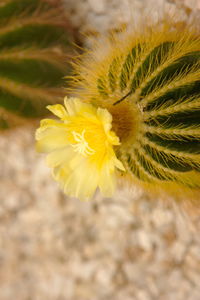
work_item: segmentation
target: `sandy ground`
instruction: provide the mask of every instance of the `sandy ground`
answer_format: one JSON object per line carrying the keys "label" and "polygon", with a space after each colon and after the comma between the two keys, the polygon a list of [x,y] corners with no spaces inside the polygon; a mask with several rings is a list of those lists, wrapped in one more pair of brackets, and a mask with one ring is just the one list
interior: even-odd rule
{"label": "sandy ground", "polygon": [[1,180],[0,185],[1,194],[0,219],[0,300],[20,299],[41,300],[45,299],[60,300],[97,300],[101,299],[126,300],[132,299],[141,300],[155,299],[166,300],[200,300],[200,217],[194,213],[194,218],[183,216],[178,206],[165,204],[157,199],[153,201],[149,199],[148,195],[134,188],[117,190],[113,199],[106,199],[97,194],[94,200],[90,202],[81,202],[76,199],[69,199],[62,194],[51,177],[48,169],[45,165],[43,156],[36,153],[34,149],[34,128],[21,128],[0,137]]}
{"label": "sandy ground", "polygon": [[[113,199],[102,198],[98,193],[92,202],[81,202],[76,199],[70,199],[63,195],[51,177],[49,170],[45,165],[44,156],[36,153],[34,149],[34,135],[35,127],[29,127],[16,129],[0,137],[0,248],[0,300],[130,300],[200,300],[200,216],[196,213],[186,217],[179,206],[161,202],[159,199],[150,200],[149,195],[132,187],[117,190]],[[113,24],[115,14],[127,16],[127,9],[119,11],[119,7],[127,7],[127,1],[98,1],[91,0],[85,1],[65,0],[66,9],[71,16],[73,22],[79,26],[81,21],[83,31],[91,27],[97,29],[100,23],[105,25],[101,27],[103,31]],[[177,6],[179,1],[158,1],[152,1],[159,11],[163,9],[163,5],[170,5],[172,10]],[[146,1],[142,1],[132,1],[139,14]],[[186,5],[196,7],[195,14],[198,7],[199,1],[182,1]],[[79,9],[79,18],[76,16]]]}

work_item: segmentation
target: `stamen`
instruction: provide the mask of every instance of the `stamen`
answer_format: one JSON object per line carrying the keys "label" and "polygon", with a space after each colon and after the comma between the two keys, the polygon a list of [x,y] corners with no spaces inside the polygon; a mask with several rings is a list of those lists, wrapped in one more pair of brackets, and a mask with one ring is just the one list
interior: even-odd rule
{"label": "stamen", "polygon": [[74,149],[75,152],[78,152],[84,156],[91,155],[92,155],[96,152],[87,144],[89,143],[85,140],[84,133],[85,135],[85,130],[83,130],[82,134],[78,133],[74,131],[72,133],[74,138],[77,143],[78,144],[71,144],[71,145]]}

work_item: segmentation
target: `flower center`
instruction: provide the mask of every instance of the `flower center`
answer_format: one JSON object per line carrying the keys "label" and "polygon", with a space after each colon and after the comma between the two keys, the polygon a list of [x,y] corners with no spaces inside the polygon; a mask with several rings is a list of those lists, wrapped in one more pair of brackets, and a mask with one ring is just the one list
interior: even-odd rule
{"label": "flower center", "polygon": [[141,113],[139,112],[137,107],[131,102],[122,102],[117,105],[108,107],[108,109],[111,114],[113,119],[112,122],[112,128],[123,144],[128,143],[132,145],[135,142],[137,134],[139,131],[140,117]]}
{"label": "flower center", "polygon": [[83,130],[81,134],[74,131],[72,132],[74,139],[76,142],[76,144],[71,144],[71,145],[74,149],[74,151],[79,153],[83,155],[83,156],[92,155],[95,153],[94,149],[93,149],[89,146],[87,141],[86,140],[84,134],[85,136],[85,130]]}

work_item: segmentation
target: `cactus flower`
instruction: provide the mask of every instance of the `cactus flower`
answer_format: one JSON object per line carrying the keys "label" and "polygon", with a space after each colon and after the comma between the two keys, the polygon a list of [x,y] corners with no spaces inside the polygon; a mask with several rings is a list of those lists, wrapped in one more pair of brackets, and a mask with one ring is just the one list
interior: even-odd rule
{"label": "cactus flower", "polygon": [[141,186],[152,194],[163,193],[178,198],[184,194],[188,199],[199,199],[200,185],[200,40],[198,31],[189,26],[181,29],[170,23],[164,21],[163,26],[152,26],[137,32],[124,31],[104,40],[100,39],[92,51],[88,51],[74,64],[75,72],[71,78],[71,86],[68,90],[80,99],[87,100],[88,105],[73,99],[65,102],[66,110],[61,106],[51,106],[50,110],[60,118],[63,122],[49,121],[43,121],[37,134],[39,150],[53,152],[48,155],[48,164],[53,167],[56,180],[60,181],[66,193],[84,198],[91,196],[98,186],[104,194],[111,194],[114,188],[116,170],[125,167],[126,173],[121,182]]}
{"label": "cactus flower", "polygon": [[55,180],[59,182],[62,188],[67,195],[77,197],[84,200],[91,198],[98,186],[104,196],[111,196],[114,190],[115,184],[115,177],[116,169],[124,170],[122,163],[117,158],[113,147],[120,145],[119,139],[112,130],[112,115],[105,109],[97,108],[90,104],[83,103],[78,98],[65,98],[64,105],[59,104],[55,105],[51,105],[47,107],[51,112],[59,118],[59,120],[47,119],[42,120],[40,127],[36,132],[36,138],[37,142],[36,147],[38,151],[48,153],[47,158],[47,163],[49,167],[53,168],[53,175]]}

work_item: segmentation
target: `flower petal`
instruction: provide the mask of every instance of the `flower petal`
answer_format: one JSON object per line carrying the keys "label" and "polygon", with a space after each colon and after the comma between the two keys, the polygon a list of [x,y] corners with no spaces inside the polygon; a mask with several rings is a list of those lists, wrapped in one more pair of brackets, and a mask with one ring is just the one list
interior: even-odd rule
{"label": "flower petal", "polygon": [[107,166],[102,171],[99,181],[99,187],[102,194],[107,197],[111,197],[113,195],[115,188],[116,184],[116,180],[114,174],[114,170],[110,170]]}
{"label": "flower petal", "polygon": [[71,173],[71,171],[67,166],[67,164],[61,166],[59,166],[53,169],[53,170],[52,174],[54,178],[60,185],[63,190],[64,190],[64,188],[65,184],[69,177]]}
{"label": "flower petal", "polygon": [[71,116],[75,115],[80,109],[82,107],[83,103],[77,98],[71,98],[65,97],[64,100],[64,104],[68,115]]}
{"label": "flower petal", "polygon": [[59,104],[55,104],[57,105],[48,105],[47,108],[49,110],[55,115],[61,119],[64,119],[66,116],[66,111],[63,105]]}
{"label": "flower petal", "polygon": [[104,127],[106,133],[107,132],[111,129],[112,124],[111,126],[112,122],[112,116],[106,109],[98,108],[97,111],[97,115],[101,121]]}
{"label": "flower petal", "polygon": [[57,149],[52,152],[49,154],[48,155],[46,161],[48,166],[53,168],[57,167],[62,164],[69,162],[73,157],[74,156],[74,152],[71,148],[70,146],[65,146],[67,147]]}
{"label": "flower petal", "polygon": [[[69,164],[65,164],[60,171],[57,171],[57,179],[59,175],[59,181],[63,181],[63,186],[64,192],[68,195],[75,197],[77,197],[82,200],[87,200],[92,197],[98,185],[99,177],[99,175],[97,171],[89,167],[87,161],[83,159],[81,164],[79,164],[77,168],[73,170],[67,165]],[[84,169],[84,173],[83,175],[83,171]]]}
{"label": "flower petal", "polygon": [[116,167],[117,168],[121,170],[122,171],[126,171],[122,163],[119,159],[115,158],[114,163]]}
{"label": "flower petal", "polygon": [[68,142],[67,133],[66,129],[60,128],[53,128],[49,127],[41,131],[36,132],[37,141],[36,146],[36,150],[39,152],[50,152],[54,150],[68,145]]}
{"label": "flower petal", "polygon": [[94,119],[96,122],[97,118],[96,115],[96,111],[95,107],[87,103],[80,101],[80,99],[76,98],[71,98],[65,97],[64,102],[68,116],[76,116],[80,115],[84,116],[88,118]]}
{"label": "flower petal", "polygon": [[36,131],[35,136],[36,140],[40,140],[39,139],[43,138],[43,134],[45,136],[46,129],[51,128],[60,128],[65,129],[66,132],[66,125],[56,120],[50,119],[44,119],[40,122],[40,126]]}

